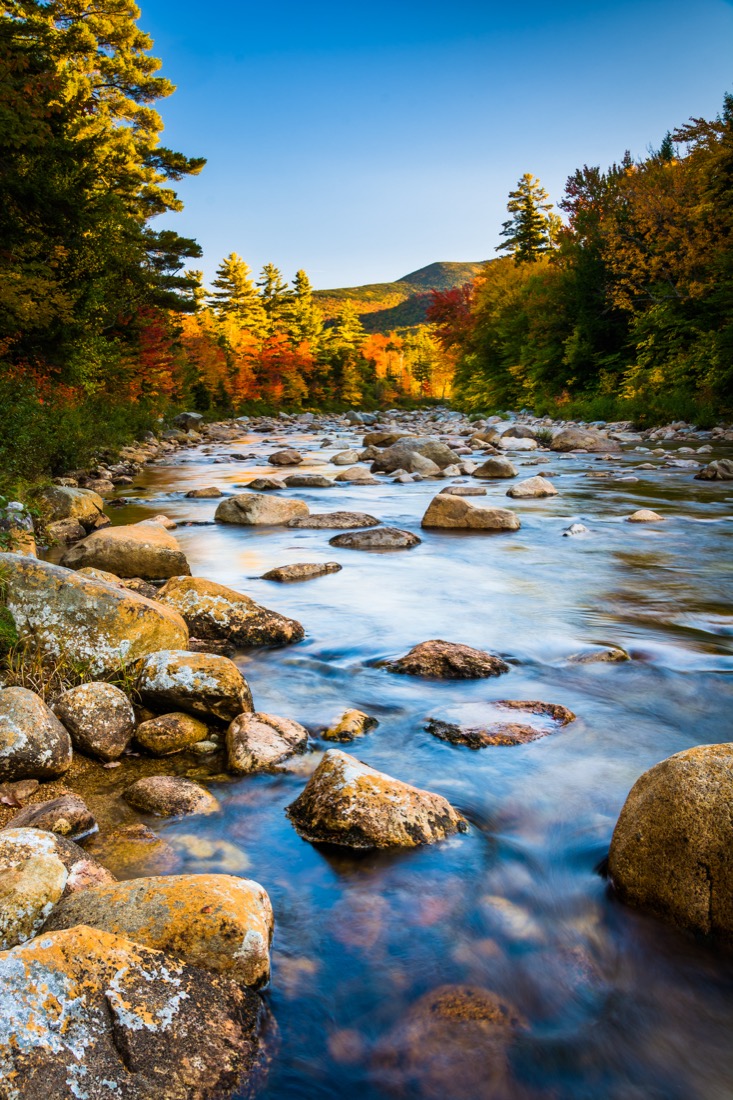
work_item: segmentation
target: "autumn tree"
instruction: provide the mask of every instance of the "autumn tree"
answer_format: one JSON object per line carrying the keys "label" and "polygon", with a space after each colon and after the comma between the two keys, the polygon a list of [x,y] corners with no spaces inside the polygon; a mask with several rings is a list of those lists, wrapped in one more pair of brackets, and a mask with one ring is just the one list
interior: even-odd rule
{"label": "autumn tree", "polygon": [[517,263],[533,262],[554,248],[561,223],[560,218],[553,211],[553,206],[539,180],[530,173],[525,173],[514,191],[510,192],[507,210],[511,216],[503,225],[500,235],[507,239],[495,251],[508,251]]}

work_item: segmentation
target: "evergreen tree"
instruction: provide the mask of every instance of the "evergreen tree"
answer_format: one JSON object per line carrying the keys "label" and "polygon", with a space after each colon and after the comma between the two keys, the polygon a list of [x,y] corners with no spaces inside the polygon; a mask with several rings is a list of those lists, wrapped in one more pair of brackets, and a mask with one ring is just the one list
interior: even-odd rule
{"label": "evergreen tree", "polygon": [[516,263],[533,262],[554,248],[561,223],[559,217],[555,214],[547,193],[536,178],[531,173],[525,173],[514,191],[510,192],[506,210],[513,216],[503,223],[501,234],[507,240],[497,247],[496,251],[507,251],[512,255]]}
{"label": "evergreen tree", "polygon": [[216,277],[212,283],[213,289],[209,297],[211,306],[220,318],[231,318],[241,327],[259,336],[266,333],[268,319],[261,300],[250,277],[250,268],[237,253],[233,252],[224,258],[217,269]]}
{"label": "evergreen tree", "polygon": [[293,294],[288,311],[287,320],[287,328],[293,342],[296,346],[305,341],[310,345],[311,349],[315,349],[321,337],[323,329],[323,316],[313,301],[311,283],[305,271],[301,269],[297,272],[293,281]]}
{"label": "evergreen tree", "polygon": [[275,265],[269,263],[264,265],[259,279],[256,285],[260,290],[260,301],[266,315],[270,334],[279,328],[286,316],[292,295],[280,271]]}
{"label": "evergreen tree", "polygon": [[365,331],[359,317],[356,307],[350,299],[345,301],[335,319],[330,331],[329,342],[330,347],[336,351],[355,352],[359,349],[365,338]]}

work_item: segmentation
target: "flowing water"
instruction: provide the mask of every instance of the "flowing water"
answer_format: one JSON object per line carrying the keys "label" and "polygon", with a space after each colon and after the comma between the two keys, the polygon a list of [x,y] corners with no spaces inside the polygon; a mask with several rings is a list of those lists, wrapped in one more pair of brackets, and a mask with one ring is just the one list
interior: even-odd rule
{"label": "flowing water", "polygon": [[[259,710],[294,718],[316,732],[352,706],[379,718],[378,728],[346,750],[388,774],[444,795],[469,819],[470,831],[437,845],[405,852],[368,854],[315,847],[299,838],[283,812],[302,789],[325,745],[276,774],[232,779],[220,760],[206,767],[223,812],[211,817],[149,822],[158,834],[187,853],[183,869],[245,873],[266,886],[276,913],[272,984],[265,995],[277,1026],[277,1048],[264,1094],[270,1100],[390,1096],[374,1069],[374,1050],[421,994],[448,983],[489,988],[512,1003],[526,1023],[512,1051],[512,1097],[569,1100],[729,1100],[733,1093],[733,959],[615,902],[599,870],[625,797],[640,773],[661,759],[696,744],[731,740],[733,645],[733,484],[694,481],[690,469],[631,470],[651,457],[629,448],[609,462],[592,455],[552,456],[550,465],[520,469],[520,474],[554,472],[558,498],[507,502],[507,482],[485,482],[488,504],[512,505],[523,525],[513,534],[422,532],[423,544],[410,551],[368,554],[328,546],[333,531],[185,525],[175,532],[195,574],[224,583],[305,624],[307,638],[295,647],[237,654]],[[140,474],[124,506],[109,511],[117,524],[159,515],[203,524],[213,519],[217,501],[184,499],[186,490],[215,484],[227,492],[261,474],[276,473],[264,458],[277,448],[273,436],[249,435],[238,441],[179,452]],[[491,713],[491,701],[508,698],[562,703],[579,716],[569,727],[531,744],[474,751],[437,740],[424,730],[427,717],[474,720]],[[431,637],[466,643],[501,655],[511,662],[511,673],[495,680],[433,682],[389,673],[376,663]],[[419,532],[420,517],[442,482],[397,485],[384,480],[378,485],[285,491],[318,511],[365,510],[387,523]],[[279,437],[278,445],[296,446],[308,456],[298,472],[338,473],[326,460],[360,437],[341,430],[330,449],[320,449],[322,434]],[[340,561],[344,570],[306,583],[283,585],[259,579],[268,569],[293,562]],[[594,643],[621,645],[633,658],[624,664],[568,665],[565,658]],[[643,506],[666,515],[664,524],[630,524],[623,518]],[[585,536],[561,537],[573,520],[587,524]],[[201,765],[189,756],[174,767],[201,776]],[[253,456],[244,461],[214,462],[232,454]]]}

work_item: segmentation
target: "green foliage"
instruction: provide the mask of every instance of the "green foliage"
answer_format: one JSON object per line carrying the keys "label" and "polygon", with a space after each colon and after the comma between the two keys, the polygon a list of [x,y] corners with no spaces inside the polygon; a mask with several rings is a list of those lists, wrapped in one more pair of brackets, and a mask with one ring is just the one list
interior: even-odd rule
{"label": "green foliage", "polygon": [[539,180],[529,173],[525,173],[514,191],[510,192],[506,210],[512,215],[503,225],[501,233],[507,240],[497,247],[497,251],[508,251],[517,263],[533,263],[554,248],[561,221],[553,212],[553,205]]}

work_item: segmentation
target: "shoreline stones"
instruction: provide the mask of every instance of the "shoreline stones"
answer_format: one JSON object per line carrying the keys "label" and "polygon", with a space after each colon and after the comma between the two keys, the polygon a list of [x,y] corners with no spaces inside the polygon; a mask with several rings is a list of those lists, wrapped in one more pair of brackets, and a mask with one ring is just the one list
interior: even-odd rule
{"label": "shoreline stones", "polygon": [[136,666],[138,677],[138,689],[144,701],[155,707],[169,707],[199,716],[217,718],[229,723],[241,713],[253,710],[250,689],[238,668],[229,658],[217,655],[184,651],[163,650],[143,658]]}
{"label": "shoreline stones", "polygon": [[414,647],[404,656],[393,661],[385,663],[385,667],[392,672],[435,679],[474,679],[498,676],[510,671],[509,665],[496,655],[461,644],[435,639],[420,643]]}
{"label": "shoreline stones", "polygon": [[200,578],[176,577],[168,581],[159,594],[159,601],[181,615],[193,636],[203,640],[225,641],[240,647],[283,646],[301,641],[306,634],[301,623],[261,606],[249,597],[217,583]]}
{"label": "shoreline stones", "polygon": [[23,687],[10,687],[0,690],[0,780],[7,781],[26,779],[49,779],[58,777],[68,770],[72,761],[72,745],[68,732],[51,710],[38,695]]}
{"label": "shoreline stones", "polygon": [[63,693],[56,703],[54,709],[56,714],[69,732],[76,747],[82,751],[105,761],[116,760],[126,751],[133,737],[135,722],[133,707],[125,693],[115,686],[105,682],[92,682],[82,684]]}
{"label": "shoreline stones", "polygon": [[507,509],[488,507],[474,503],[469,499],[449,494],[439,493],[431,502],[422,519],[421,524],[423,528],[439,528],[473,530],[515,531],[521,528],[521,522],[514,512]]}
{"label": "shoreline stones", "polygon": [[411,532],[391,527],[381,527],[377,529],[350,532],[334,537],[329,540],[330,545],[341,548],[356,550],[375,551],[388,551],[414,548],[421,543],[421,539]]}
{"label": "shoreline stones", "polygon": [[355,848],[410,848],[439,841],[454,833],[467,831],[467,822],[442,796],[411,786],[373,769],[346,753],[332,749],[327,752],[302,793],[286,810],[301,838],[316,843],[327,843]]}
{"label": "shoreline stones", "polygon": [[306,751],[309,737],[308,731],[301,725],[293,720],[258,712],[251,714],[242,714],[231,723],[227,731],[226,741],[228,770],[237,774],[249,774],[274,767],[292,755]]}
{"label": "shoreline stones", "polygon": [[114,574],[120,578],[160,579],[190,573],[190,567],[175,537],[160,524],[152,520],[132,525],[106,528],[92,533],[65,552],[61,560],[61,566],[73,569],[84,567],[98,568]]}

